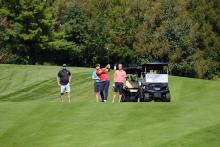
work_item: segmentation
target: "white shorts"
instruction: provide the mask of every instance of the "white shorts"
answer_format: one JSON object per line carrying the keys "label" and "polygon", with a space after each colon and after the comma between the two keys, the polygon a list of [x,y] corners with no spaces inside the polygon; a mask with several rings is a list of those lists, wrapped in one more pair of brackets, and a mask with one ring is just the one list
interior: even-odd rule
{"label": "white shorts", "polygon": [[70,88],[70,84],[69,83],[66,85],[61,85],[60,88],[60,92],[62,93],[66,93],[64,92],[70,93],[71,89]]}

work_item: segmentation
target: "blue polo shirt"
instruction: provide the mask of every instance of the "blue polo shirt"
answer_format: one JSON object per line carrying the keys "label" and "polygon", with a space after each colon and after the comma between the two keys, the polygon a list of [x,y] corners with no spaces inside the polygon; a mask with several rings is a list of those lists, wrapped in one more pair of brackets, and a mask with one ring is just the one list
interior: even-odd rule
{"label": "blue polo shirt", "polygon": [[[99,78],[96,73],[96,71],[93,71],[92,73],[92,77],[95,78]],[[96,83],[99,83],[101,81],[99,80],[95,80]]]}

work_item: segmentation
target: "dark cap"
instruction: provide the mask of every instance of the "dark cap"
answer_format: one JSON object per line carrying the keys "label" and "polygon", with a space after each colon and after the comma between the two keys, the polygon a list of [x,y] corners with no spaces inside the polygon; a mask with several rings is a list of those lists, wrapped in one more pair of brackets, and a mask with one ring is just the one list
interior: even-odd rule
{"label": "dark cap", "polygon": [[65,67],[68,65],[64,64],[61,66]]}
{"label": "dark cap", "polygon": [[96,64],[95,67],[99,67],[98,66],[100,67],[100,64]]}

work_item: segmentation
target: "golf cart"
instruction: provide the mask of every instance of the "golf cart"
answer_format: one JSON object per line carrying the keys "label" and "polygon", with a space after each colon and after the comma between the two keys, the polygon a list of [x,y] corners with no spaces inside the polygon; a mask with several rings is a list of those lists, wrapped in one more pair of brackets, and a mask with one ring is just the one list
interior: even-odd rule
{"label": "golf cart", "polygon": [[138,67],[132,67],[126,68],[124,69],[127,74],[127,78],[126,81],[125,86],[122,92],[122,96],[121,101],[124,102],[148,102],[153,100],[155,101],[170,102],[171,98],[170,97],[170,93],[168,85],[168,63],[154,62],[150,63],[146,63],[142,65],[142,67],[136,66]]}
{"label": "golf cart", "polygon": [[141,101],[149,101],[153,100],[155,101],[170,102],[171,99],[170,94],[168,83],[168,63],[154,62],[150,63],[146,63],[142,65],[142,69],[144,73],[144,82],[142,82],[142,87],[141,85],[143,97],[141,97]]}
{"label": "golf cart", "polygon": [[125,71],[127,75],[126,82],[124,88],[122,92],[122,96],[121,101],[124,102],[137,102],[140,97],[141,92],[141,88],[140,85],[141,87],[142,77],[142,67],[138,67],[138,66],[136,67],[132,67],[124,68],[124,72]]}

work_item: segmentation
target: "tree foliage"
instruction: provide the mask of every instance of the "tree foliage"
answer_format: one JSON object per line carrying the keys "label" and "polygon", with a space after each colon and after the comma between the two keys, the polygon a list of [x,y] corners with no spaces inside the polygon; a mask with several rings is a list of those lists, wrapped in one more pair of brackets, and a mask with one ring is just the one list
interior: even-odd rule
{"label": "tree foliage", "polygon": [[104,64],[109,63],[113,64],[121,62],[126,66],[139,64],[149,61],[170,62],[170,72],[175,75],[203,78],[211,79],[220,73],[220,1],[216,0],[166,0],[162,1],[158,0],[20,0],[9,2],[6,0],[0,0],[0,17],[1,21],[0,26],[0,62],[5,63],[15,63],[32,64],[48,62],[57,64],[66,63],[76,66],[92,66],[96,63]]}

